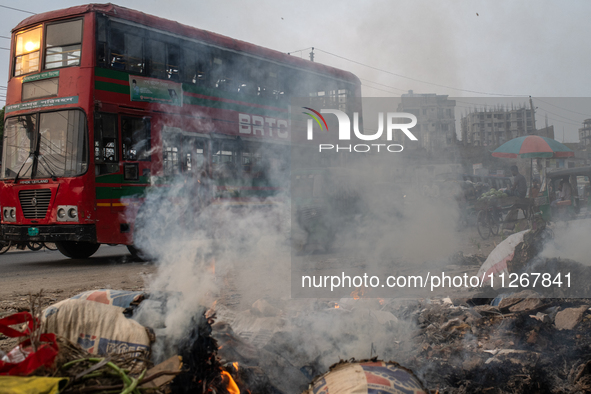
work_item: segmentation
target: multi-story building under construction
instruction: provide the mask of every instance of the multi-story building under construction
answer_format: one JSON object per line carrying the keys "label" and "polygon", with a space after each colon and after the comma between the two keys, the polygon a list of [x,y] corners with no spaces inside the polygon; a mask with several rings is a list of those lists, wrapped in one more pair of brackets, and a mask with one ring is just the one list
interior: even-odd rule
{"label": "multi-story building under construction", "polygon": [[532,110],[523,106],[523,107],[510,109],[501,107],[479,111],[475,110],[469,113],[461,118],[461,126],[462,144],[472,146],[498,146],[514,138],[531,134],[535,134],[535,119],[532,118]]}
{"label": "multi-story building under construction", "polygon": [[427,94],[418,94],[411,90],[406,94],[402,94],[401,98],[401,102],[398,107],[398,112],[413,113],[417,118],[417,125],[412,128],[412,132],[417,138],[421,147],[430,152],[437,149],[448,147],[456,144],[457,140],[455,124],[455,100],[449,100],[447,95]]}

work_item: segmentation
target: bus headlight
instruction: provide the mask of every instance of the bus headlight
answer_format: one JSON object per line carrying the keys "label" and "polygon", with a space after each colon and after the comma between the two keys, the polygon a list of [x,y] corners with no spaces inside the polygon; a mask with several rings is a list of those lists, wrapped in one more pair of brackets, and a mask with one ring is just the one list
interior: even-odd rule
{"label": "bus headlight", "polygon": [[71,219],[77,219],[78,214],[77,213],[77,208],[75,207],[68,209],[68,217]]}
{"label": "bus headlight", "polygon": [[14,207],[3,207],[2,213],[3,217],[4,222],[16,222],[16,208]]}
{"label": "bus headlight", "polygon": [[77,206],[65,205],[59,205],[57,208],[56,217],[57,215],[57,221],[60,222],[78,221],[78,215]]}

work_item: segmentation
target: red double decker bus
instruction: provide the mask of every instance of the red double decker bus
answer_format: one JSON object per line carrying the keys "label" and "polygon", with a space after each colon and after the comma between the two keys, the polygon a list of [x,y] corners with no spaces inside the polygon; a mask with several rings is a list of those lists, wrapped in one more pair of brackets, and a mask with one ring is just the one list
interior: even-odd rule
{"label": "red double decker bus", "polygon": [[360,95],[360,82],[353,74],[244,42],[111,4],[91,4],[35,15],[22,21],[12,32],[10,73],[7,92],[0,189],[2,237],[11,242],[54,242],[65,256],[76,258],[90,257],[102,243],[128,245],[133,254],[133,216],[129,204],[140,207],[148,188],[164,184],[180,173],[207,178],[214,186],[211,199],[230,198],[236,201],[257,193],[273,193],[274,187],[263,187],[257,163],[288,160],[290,140],[290,97],[307,97],[349,112],[350,99]]}

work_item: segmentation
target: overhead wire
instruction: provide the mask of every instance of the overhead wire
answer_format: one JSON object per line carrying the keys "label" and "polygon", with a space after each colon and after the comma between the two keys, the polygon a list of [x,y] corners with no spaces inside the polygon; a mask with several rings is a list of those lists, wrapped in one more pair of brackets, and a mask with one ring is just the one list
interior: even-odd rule
{"label": "overhead wire", "polygon": [[554,107],[570,112],[588,117],[591,117],[591,115],[590,114],[586,114],[579,112],[570,110],[556,105],[550,103],[539,98],[537,98],[533,97],[537,100]]}
{"label": "overhead wire", "polygon": [[332,53],[315,47],[316,50],[323,53],[345,60],[368,68],[402,78],[408,79],[413,81],[427,84],[454,90],[473,93],[496,96],[517,97],[526,97],[529,95],[508,94],[487,92],[477,91],[465,89],[444,85],[422,80],[385,70],[366,64]]}
{"label": "overhead wire", "polygon": [[302,52],[309,49],[313,49],[315,47],[310,47],[306,48],[294,51],[288,52],[286,53],[289,55],[291,55],[293,53]]}
{"label": "overhead wire", "polygon": [[24,13],[33,14],[31,15],[36,15],[36,13],[20,9],[3,5],[0,5],[1,8],[4,8],[19,11]]}
{"label": "overhead wire", "polygon": [[[580,124],[577,120],[562,116],[553,112],[549,111],[545,108],[538,106],[537,108],[555,116],[565,120],[552,119],[553,121],[579,126]],[[497,104],[478,103],[454,99],[458,103],[469,104],[468,106],[456,105],[455,108],[463,108],[470,109],[475,107],[473,106],[481,106],[485,108],[499,105]],[[360,80],[370,83],[396,90],[405,91],[405,90],[381,83],[360,78]],[[377,90],[391,93],[395,93],[395,92],[390,91],[366,84],[363,86],[373,89]],[[557,106],[553,105],[554,107],[558,108],[574,113],[582,115],[591,117],[591,116],[575,111],[570,111],[562,107]],[[553,104],[548,103],[543,100],[541,100],[534,98],[534,99],[551,105]]]}

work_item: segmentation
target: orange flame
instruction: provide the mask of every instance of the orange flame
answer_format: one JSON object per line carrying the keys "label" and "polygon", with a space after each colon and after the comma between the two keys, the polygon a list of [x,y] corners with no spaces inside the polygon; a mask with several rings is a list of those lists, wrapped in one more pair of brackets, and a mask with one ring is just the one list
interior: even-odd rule
{"label": "orange flame", "polygon": [[216,262],[215,258],[212,258],[210,263],[210,267],[209,268],[212,274],[215,276],[215,266]]}
{"label": "orange flame", "polygon": [[338,303],[335,303],[334,309],[335,308],[336,309],[340,308],[340,307]]}
{"label": "orange flame", "polygon": [[236,371],[238,371],[239,367],[239,363],[237,362],[233,362],[233,364],[232,364]]}
{"label": "orange flame", "polygon": [[226,371],[221,372],[223,380],[227,385],[226,384],[226,389],[229,394],[240,394],[240,390],[231,375]]}
{"label": "orange flame", "polygon": [[361,287],[362,288],[357,288],[351,293],[351,297],[355,300],[357,300],[363,297],[365,293],[365,289]]}

